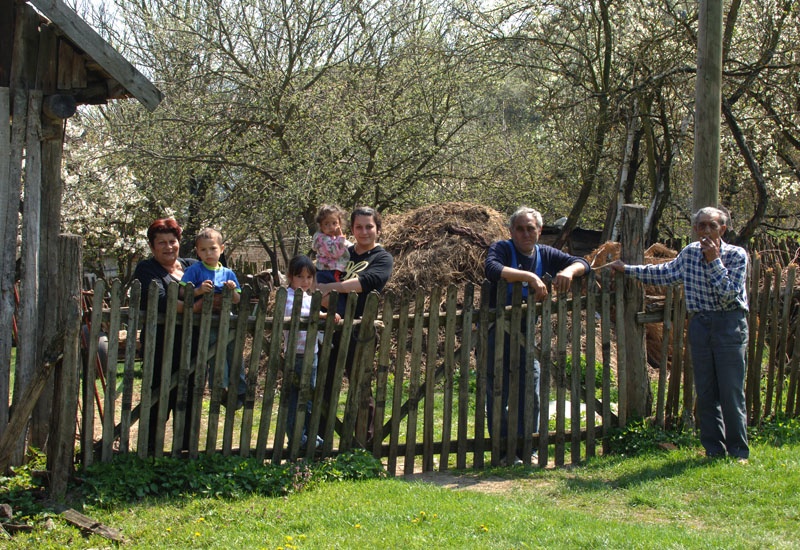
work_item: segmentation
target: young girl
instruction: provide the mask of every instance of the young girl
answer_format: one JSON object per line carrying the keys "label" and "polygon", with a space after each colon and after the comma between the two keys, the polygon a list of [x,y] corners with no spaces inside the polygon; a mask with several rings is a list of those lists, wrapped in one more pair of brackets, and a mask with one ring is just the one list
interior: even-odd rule
{"label": "young girl", "polygon": [[[287,271],[288,288],[285,312],[285,317],[291,317],[296,293],[302,293],[301,317],[307,318],[310,316],[311,300],[311,293],[316,287],[315,277],[316,269],[312,260],[307,255],[297,255],[290,260]],[[301,376],[305,352],[314,353],[310,383],[312,391],[316,386],[317,366],[318,361],[317,350],[322,333],[318,332],[318,342],[310,343],[308,350],[306,345],[307,331],[303,330],[298,333],[295,348],[296,352],[293,371],[297,380]],[[294,429],[298,405],[299,393],[299,388],[297,384],[291,384],[288,395],[288,410],[286,426],[286,432],[291,439]],[[306,405],[306,412],[301,447],[305,447],[312,408],[312,401],[308,401]],[[316,435],[315,447],[319,449],[324,441]],[[288,340],[288,329],[284,334],[284,353],[286,353],[286,347]],[[320,313],[320,318],[325,318],[325,313]],[[340,316],[336,313],[336,322]]]}
{"label": "young girl", "polygon": [[316,219],[318,230],[313,237],[312,248],[316,255],[317,277],[318,282],[325,283],[339,281],[349,261],[348,242],[345,237],[342,229],[346,215],[345,211],[336,205],[322,205],[319,210]]}

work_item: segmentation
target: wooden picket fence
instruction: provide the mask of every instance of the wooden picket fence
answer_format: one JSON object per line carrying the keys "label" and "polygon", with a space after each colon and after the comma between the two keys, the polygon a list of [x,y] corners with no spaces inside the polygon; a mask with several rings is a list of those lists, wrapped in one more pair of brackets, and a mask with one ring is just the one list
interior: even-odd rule
{"label": "wooden picket fence", "polygon": [[[549,297],[540,303],[522,301],[519,284],[513,290],[513,306],[489,308],[489,284],[395,294],[369,295],[362,319],[353,319],[355,295],[349,296],[346,314],[338,326],[332,317],[319,320],[321,295],[313,295],[311,318],[283,317],[286,289],[254,296],[246,285],[238,309],[232,306],[230,293],[224,294],[220,314],[214,314],[208,299],[201,314],[177,313],[178,285],[169,287],[167,313],[136,308],[142,292],[151,292],[149,304],[155,304],[155,287],[143,290],[136,281],[127,289],[118,281],[97,281],[87,321],[89,328],[86,356],[95,358],[103,328],[107,334],[108,363],[99,369],[93,361],[84,369],[80,429],[82,464],[111,460],[115,453],[135,452],[146,457],[149,405],[159,403],[155,454],[183,455],[178,443],[187,429],[191,434],[188,457],[204,453],[238,454],[274,462],[321,458],[362,446],[383,460],[391,475],[451,468],[481,468],[521,449],[523,461],[530,464],[532,453],[540,465],[577,463],[598,453],[611,429],[626,422],[626,364],[615,353],[623,344],[623,292],[613,292],[609,271],[576,282],[572,292]],[[750,280],[751,324],[747,394],[749,419],[757,424],[766,414],[800,414],[797,379],[799,355],[792,266],[783,276],[779,268]],[[527,332],[510,331],[512,350],[525,341],[527,369],[532,369],[534,357],[541,362],[541,427],[533,427],[532,410],[517,411],[516,400],[509,399],[509,426],[522,414],[530,435],[519,440],[489,437],[486,419],[486,347],[489,331],[521,326],[527,318]],[[679,288],[674,288],[638,316],[636,322],[658,327],[662,337],[659,363],[652,368],[654,421],[661,425],[692,422],[693,395],[691,362],[684,350],[685,305]],[[205,364],[216,360],[216,377],[221,376],[227,342],[235,344],[230,379],[235,385],[240,364],[246,365],[248,390],[243,409],[235,411],[235,394],[221,408],[221,390],[207,391]],[[285,330],[293,343],[299,330],[307,330],[309,343],[323,330],[316,389],[310,386],[311,354],[306,354],[301,377],[293,374],[294,352],[282,353]],[[161,324],[165,332],[165,358],[170,357],[176,334],[183,334],[181,364],[172,367],[166,359],[161,380],[153,382],[153,335]],[[186,412],[179,409],[169,418],[166,403],[170,388],[178,387],[179,403],[186,401],[190,378],[194,376],[196,425],[186,425]],[[344,378],[345,345],[328,373],[332,337],[339,330],[343,342],[355,340],[356,351],[350,379]],[[322,449],[299,447],[306,400],[313,400],[309,432],[322,434]],[[294,383],[300,391],[294,437],[286,438],[287,390]],[[374,437],[367,441],[364,417],[370,395],[376,401]],[[323,404],[322,392],[328,376],[333,376],[334,395],[341,397]],[[210,347],[207,340],[212,325],[227,336]],[[147,332],[147,347],[137,351],[136,333]],[[514,396],[520,377],[512,375],[509,385]],[[493,433],[499,433],[499,409],[495,408]],[[494,401],[499,406],[501,387],[499,376]],[[196,349],[192,349],[192,331],[199,333]],[[497,297],[504,298],[507,290],[501,283]],[[763,273],[755,258],[753,273]],[[567,368],[583,362],[586,370]],[[119,338],[121,328],[128,332],[125,341]]]}

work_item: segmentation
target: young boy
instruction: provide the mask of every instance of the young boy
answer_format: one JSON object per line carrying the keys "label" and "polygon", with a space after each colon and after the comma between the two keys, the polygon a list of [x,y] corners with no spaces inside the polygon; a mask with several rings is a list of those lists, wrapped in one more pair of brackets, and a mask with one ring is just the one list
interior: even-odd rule
{"label": "young boy", "polygon": [[[220,257],[224,250],[221,233],[213,228],[205,228],[195,238],[195,245],[197,256],[201,261],[190,266],[184,273],[181,284],[185,284],[190,282],[194,285],[195,311],[200,311],[203,295],[209,293],[221,294],[225,286],[234,290],[232,300],[236,305],[241,299],[241,288],[234,272],[220,263]],[[227,390],[229,383],[229,373],[233,358],[233,341],[227,347],[225,369],[223,380],[223,405],[227,402]],[[245,366],[242,364],[237,392],[238,398],[237,409],[243,405],[246,392]],[[218,335],[218,327],[212,327],[209,342],[210,346],[217,342]],[[209,385],[213,385],[214,375],[214,360],[209,363]]]}

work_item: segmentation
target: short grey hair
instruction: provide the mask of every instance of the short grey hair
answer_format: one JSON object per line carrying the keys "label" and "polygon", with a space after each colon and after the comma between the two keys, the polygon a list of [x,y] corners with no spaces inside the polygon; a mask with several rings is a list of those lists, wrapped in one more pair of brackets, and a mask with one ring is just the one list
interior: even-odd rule
{"label": "short grey hair", "polygon": [[542,216],[540,212],[532,208],[526,206],[522,206],[517,209],[509,218],[509,228],[513,229],[516,220],[519,216],[524,215],[531,215],[536,223],[538,228],[541,229],[543,225],[543,221]]}
{"label": "short grey hair", "polygon": [[708,206],[700,209],[692,215],[691,220],[692,226],[696,225],[698,218],[702,215],[706,215],[712,217],[716,217],[719,221],[721,225],[727,226],[729,223],[729,217],[726,211],[719,208]]}

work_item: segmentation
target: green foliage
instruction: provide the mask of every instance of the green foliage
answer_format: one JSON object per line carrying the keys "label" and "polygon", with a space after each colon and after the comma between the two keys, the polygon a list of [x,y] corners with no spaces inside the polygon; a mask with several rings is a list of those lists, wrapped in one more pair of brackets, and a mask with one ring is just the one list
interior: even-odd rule
{"label": "green foliage", "polygon": [[216,498],[238,498],[248,494],[267,496],[278,496],[300,491],[311,484],[329,481],[378,478],[386,476],[381,463],[365,451],[354,451],[317,463],[297,462],[277,465],[263,464],[254,458],[226,457],[220,454],[202,455],[193,461],[167,457],[142,459],[133,454],[122,455],[109,463],[96,463],[85,470],[83,489],[86,501],[99,506],[134,501],[147,497],[165,497],[194,496]]}
{"label": "green foliage", "polygon": [[[602,362],[596,361],[595,364],[595,388],[598,389],[602,388],[603,376],[603,366]],[[587,365],[585,356],[581,355],[580,359],[581,377],[582,382],[586,380],[586,369]],[[567,356],[566,363],[566,376],[570,377],[572,373],[572,356]],[[610,371],[611,386],[615,386],[615,380],[614,373]]]}
{"label": "green foliage", "polygon": [[634,456],[666,449],[665,446],[672,445],[679,447],[697,446],[699,443],[695,435],[684,430],[665,430],[655,425],[648,418],[629,423],[623,428],[615,430],[609,437],[610,453],[628,456]]}
{"label": "green foliage", "polygon": [[749,436],[751,443],[760,443],[777,447],[780,447],[787,444],[795,444],[800,442],[800,419],[796,418],[786,418],[784,415],[780,415],[764,420],[761,425],[750,429]]}
{"label": "green foliage", "polygon": [[[28,449],[28,462],[22,466],[14,468],[12,476],[0,476],[0,502],[11,505],[14,515],[11,521],[18,522],[23,522],[33,517],[42,515],[45,511],[41,504],[44,493],[43,478],[35,475],[35,471],[46,471],[46,456],[41,452],[33,448]],[[2,519],[0,524],[8,520]]]}

